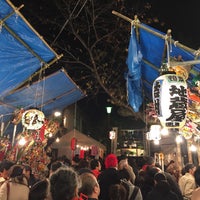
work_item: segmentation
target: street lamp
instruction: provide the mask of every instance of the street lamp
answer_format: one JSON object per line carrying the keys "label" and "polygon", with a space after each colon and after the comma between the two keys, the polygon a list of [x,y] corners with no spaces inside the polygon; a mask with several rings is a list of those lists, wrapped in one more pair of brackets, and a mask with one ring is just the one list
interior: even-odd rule
{"label": "street lamp", "polygon": [[112,110],[112,107],[108,106],[109,107],[106,107],[107,114],[110,114]]}
{"label": "street lamp", "polygon": [[107,121],[108,125],[107,123],[108,129],[110,129],[110,116],[112,109],[112,107],[111,106],[107,106],[106,109],[108,116],[108,123]]}
{"label": "street lamp", "polygon": [[110,116],[112,109],[112,107],[111,106],[107,106],[106,109],[108,115],[107,122],[107,126],[109,133],[109,137],[111,141],[111,154],[113,150],[113,139],[110,138]]}

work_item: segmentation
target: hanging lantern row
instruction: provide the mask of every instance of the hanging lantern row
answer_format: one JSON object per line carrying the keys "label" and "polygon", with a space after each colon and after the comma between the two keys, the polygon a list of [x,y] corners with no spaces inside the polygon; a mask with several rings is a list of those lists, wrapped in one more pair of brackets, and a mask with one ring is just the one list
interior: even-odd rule
{"label": "hanging lantern row", "polygon": [[153,100],[156,112],[160,121],[162,126],[164,127],[171,128],[180,128],[184,126],[186,120],[187,106],[187,85],[185,79],[182,77],[175,74],[166,74],[160,76],[154,81],[153,86]]}

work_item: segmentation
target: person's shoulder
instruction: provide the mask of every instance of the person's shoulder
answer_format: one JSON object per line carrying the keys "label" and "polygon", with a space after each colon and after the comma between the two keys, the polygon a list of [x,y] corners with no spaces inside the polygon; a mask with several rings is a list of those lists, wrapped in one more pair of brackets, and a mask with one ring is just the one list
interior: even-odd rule
{"label": "person's shoulder", "polygon": [[170,190],[168,194],[169,199],[168,197],[167,199],[172,200],[179,200],[179,199],[176,193]]}
{"label": "person's shoulder", "polygon": [[192,193],[192,198],[190,199],[195,200],[196,200],[200,199],[200,187],[196,188]]}

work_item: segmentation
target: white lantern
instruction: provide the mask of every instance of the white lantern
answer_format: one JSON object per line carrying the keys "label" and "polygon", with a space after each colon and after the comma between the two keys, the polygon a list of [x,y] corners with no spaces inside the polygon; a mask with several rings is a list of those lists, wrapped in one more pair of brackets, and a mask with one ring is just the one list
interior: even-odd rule
{"label": "white lantern", "polygon": [[150,130],[150,132],[148,132],[147,137],[148,140],[160,140],[161,138],[161,126],[159,125],[151,125]]}
{"label": "white lantern", "polygon": [[110,131],[109,134],[109,138],[110,140],[114,140],[115,138],[115,133],[116,135],[115,131]]}
{"label": "white lantern", "polygon": [[43,126],[45,117],[43,113],[43,112],[40,111],[36,109],[31,109],[29,110],[28,110],[23,113],[22,120],[22,125],[26,128],[32,130],[37,130],[41,128]]}
{"label": "white lantern", "polygon": [[153,100],[155,108],[155,110],[157,114],[162,126],[164,127],[171,128],[179,128],[183,127],[186,121],[187,103],[187,84],[185,80],[180,76],[178,76],[175,74],[166,74],[159,77],[154,81],[153,86]]}

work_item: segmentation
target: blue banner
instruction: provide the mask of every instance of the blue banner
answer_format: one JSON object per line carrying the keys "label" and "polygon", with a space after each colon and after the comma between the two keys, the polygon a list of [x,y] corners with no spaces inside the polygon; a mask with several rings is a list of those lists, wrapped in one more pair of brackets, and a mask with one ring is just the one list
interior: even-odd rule
{"label": "blue banner", "polygon": [[141,67],[142,55],[139,44],[136,37],[136,34],[133,27],[132,29],[131,36],[129,44],[128,52],[128,56],[126,62],[126,63],[128,67],[128,73],[126,74],[127,86],[127,90],[128,102],[135,112],[138,112],[140,107],[142,103],[142,94],[141,75]]}

